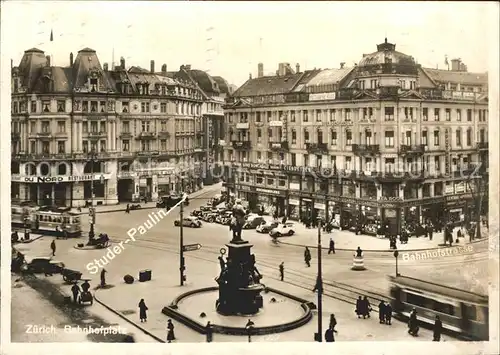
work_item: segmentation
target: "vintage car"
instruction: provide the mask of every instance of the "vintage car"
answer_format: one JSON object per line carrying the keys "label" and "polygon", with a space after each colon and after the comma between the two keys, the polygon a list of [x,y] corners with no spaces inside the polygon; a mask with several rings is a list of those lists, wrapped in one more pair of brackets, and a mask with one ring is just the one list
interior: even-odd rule
{"label": "vintage car", "polygon": [[209,223],[214,223],[216,219],[217,215],[217,213],[209,211],[205,211],[207,212],[203,212],[202,216],[200,217],[201,219],[202,220]]}
{"label": "vintage car", "polygon": [[21,271],[28,273],[41,273],[54,274],[61,273],[65,267],[64,263],[59,261],[53,260],[49,257],[35,257],[30,262],[25,264],[21,266]]}
{"label": "vintage car", "polygon": [[[200,228],[202,226],[202,222],[196,217],[190,216],[186,217],[184,217],[182,221],[182,225],[188,227],[196,228]],[[174,222],[174,226],[180,226],[180,220],[175,220]]]}
{"label": "vintage car", "polygon": [[272,229],[276,228],[279,224],[279,222],[277,221],[270,221],[257,226],[256,231],[260,233],[269,233]]}
{"label": "vintage car", "polygon": [[269,234],[272,237],[291,236],[295,233],[294,224],[290,222],[286,222],[285,224],[281,224],[281,223],[270,231]]}
{"label": "vintage car", "polygon": [[265,217],[257,215],[258,214],[251,214],[247,216],[247,219],[244,225],[243,226],[244,229],[255,229],[260,225],[264,223],[264,225],[267,221]]}

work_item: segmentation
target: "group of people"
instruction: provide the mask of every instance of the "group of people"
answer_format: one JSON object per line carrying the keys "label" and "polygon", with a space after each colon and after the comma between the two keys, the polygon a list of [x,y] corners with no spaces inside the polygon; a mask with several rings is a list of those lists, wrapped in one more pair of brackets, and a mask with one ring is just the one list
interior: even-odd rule
{"label": "group of people", "polygon": [[355,312],[358,317],[358,318],[363,317],[363,319],[368,318],[370,318],[370,313],[372,310],[371,306],[367,297],[366,296],[362,297],[363,296],[359,296],[359,297],[356,301],[356,305]]}
{"label": "group of people", "polygon": [[379,322],[380,324],[384,324],[391,325],[392,315],[393,310],[391,304],[388,302],[381,301],[379,304]]}

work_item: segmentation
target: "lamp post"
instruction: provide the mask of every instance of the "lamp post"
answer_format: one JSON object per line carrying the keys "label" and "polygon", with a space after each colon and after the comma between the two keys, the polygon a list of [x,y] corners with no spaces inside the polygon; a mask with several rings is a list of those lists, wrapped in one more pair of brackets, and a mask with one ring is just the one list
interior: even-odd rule
{"label": "lamp post", "polygon": [[319,342],[322,342],[322,294],[323,290],[322,273],[322,254],[321,237],[322,221],[320,217],[317,218],[318,224],[317,244],[318,254],[318,269],[317,273],[318,273],[317,279],[318,287],[318,296],[317,294],[318,306],[317,308],[318,312],[318,325],[317,323],[318,331],[316,340]]}
{"label": "lamp post", "polygon": [[396,277],[401,275],[399,274],[398,269],[398,259],[399,253],[396,249],[396,251],[394,251],[395,263],[396,271],[395,269]]}
{"label": "lamp post", "polygon": [[180,286],[184,286],[185,277],[184,273],[185,269],[184,249],[183,238],[183,229],[184,203],[183,200],[180,204],[180,219],[179,223],[180,229],[180,268],[179,266],[180,274]]}

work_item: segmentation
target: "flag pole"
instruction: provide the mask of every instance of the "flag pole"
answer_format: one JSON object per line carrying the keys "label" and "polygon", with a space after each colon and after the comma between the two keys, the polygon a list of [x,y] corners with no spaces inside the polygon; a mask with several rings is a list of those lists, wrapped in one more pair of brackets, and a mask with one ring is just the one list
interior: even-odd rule
{"label": "flag pole", "polygon": [[53,38],[53,29],[51,29],[50,36],[50,42],[51,42],[49,46],[51,62],[51,66],[52,66],[56,65],[54,64],[53,53],[53,44],[52,46]]}

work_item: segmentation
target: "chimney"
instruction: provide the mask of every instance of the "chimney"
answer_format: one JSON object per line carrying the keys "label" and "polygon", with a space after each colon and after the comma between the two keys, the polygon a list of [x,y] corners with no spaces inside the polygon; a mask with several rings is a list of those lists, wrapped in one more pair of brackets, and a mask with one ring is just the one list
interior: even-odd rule
{"label": "chimney", "polygon": [[460,63],[460,71],[465,72],[467,72],[467,67],[464,63]]}
{"label": "chimney", "polygon": [[49,67],[51,66],[51,61],[50,56],[46,56],[46,66]]}
{"label": "chimney", "polygon": [[74,63],[73,58],[73,54],[71,51],[70,56],[70,65],[72,68],[73,65],[73,61]]}
{"label": "chimney", "polygon": [[343,69],[346,63],[345,62],[341,62],[340,65],[340,69]]}
{"label": "chimney", "polygon": [[460,64],[461,60],[459,59],[452,59],[451,62],[452,66],[451,64],[451,70],[454,71],[460,71]]}
{"label": "chimney", "polygon": [[165,74],[167,73],[167,65],[165,64],[163,64],[161,68],[162,73]]}
{"label": "chimney", "polygon": [[106,73],[108,70],[108,63],[104,63],[103,65],[103,69]]}
{"label": "chimney", "polygon": [[252,74],[250,72],[249,74],[249,78],[251,81],[252,77]]}
{"label": "chimney", "polygon": [[286,74],[285,69],[285,63],[279,63],[278,70],[278,76],[284,76]]}
{"label": "chimney", "polygon": [[258,63],[258,78],[260,78],[264,76],[264,67],[263,63]]}
{"label": "chimney", "polygon": [[191,65],[189,64],[187,64],[183,66],[184,68],[183,69],[187,70],[191,70]]}
{"label": "chimney", "polygon": [[300,73],[300,65],[298,62],[296,65],[296,73]]}
{"label": "chimney", "polygon": [[151,60],[150,63],[150,69],[151,73],[155,73],[155,64],[154,60]]}
{"label": "chimney", "polygon": [[125,59],[126,58],[122,57],[120,59],[120,66],[122,70],[125,70]]}

